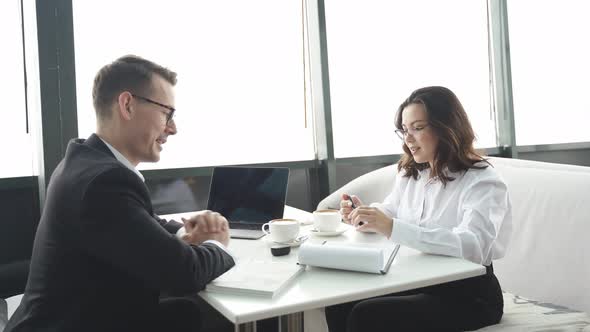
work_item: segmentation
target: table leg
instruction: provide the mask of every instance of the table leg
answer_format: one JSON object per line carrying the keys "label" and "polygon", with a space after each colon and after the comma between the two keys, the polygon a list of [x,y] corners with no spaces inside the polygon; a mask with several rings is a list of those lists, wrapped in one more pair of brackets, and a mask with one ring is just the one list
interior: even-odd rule
{"label": "table leg", "polygon": [[327,332],[328,328],[327,323],[325,317],[324,308],[317,308],[315,309],[308,310],[304,312],[304,318],[303,320],[304,324],[303,331],[308,332]]}
{"label": "table leg", "polygon": [[284,315],[279,317],[279,332],[303,332],[303,312],[291,313],[293,314]]}
{"label": "table leg", "polygon": [[235,332],[256,332],[256,321],[254,321],[252,322],[245,323],[239,324],[235,324]]}
{"label": "table leg", "polygon": [[[303,332],[303,314],[304,313],[300,312],[290,314],[281,316],[278,317],[278,328],[277,332]],[[256,332],[256,321],[245,323],[235,325],[235,332]]]}
{"label": "table leg", "polygon": [[276,332],[287,332],[289,328],[289,315],[278,316],[278,331]]}

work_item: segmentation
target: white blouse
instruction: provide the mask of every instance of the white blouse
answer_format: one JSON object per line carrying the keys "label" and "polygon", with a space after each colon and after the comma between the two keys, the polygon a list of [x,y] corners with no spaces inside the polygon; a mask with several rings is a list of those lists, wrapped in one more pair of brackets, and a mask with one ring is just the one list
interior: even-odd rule
{"label": "white blouse", "polygon": [[[430,169],[420,171],[417,179],[403,176],[403,170],[397,174],[392,192],[385,198],[384,202],[371,204],[395,220],[390,238],[394,242],[428,253],[459,257],[488,266],[493,260],[503,257],[511,235],[512,223],[511,206],[506,185],[491,165],[484,169],[470,169],[466,172],[444,173],[456,178],[445,186],[436,178],[430,179]],[[480,166],[488,163],[477,163]]]}

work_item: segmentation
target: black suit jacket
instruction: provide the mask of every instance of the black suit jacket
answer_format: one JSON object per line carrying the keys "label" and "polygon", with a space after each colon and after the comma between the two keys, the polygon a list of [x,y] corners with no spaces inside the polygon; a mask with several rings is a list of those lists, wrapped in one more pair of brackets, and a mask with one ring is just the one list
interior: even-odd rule
{"label": "black suit jacket", "polygon": [[45,205],[35,238],[28,281],[22,302],[8,324],[5,332],[22,331],[150,331],[156,326],[159,295],[163,293],[178,295],[194,295],[209,282],[233,266],[234,262],[230,255],[214,244],[207,243],[199,246],[191,246],[178,239],[173,233],[181,227],[180,223],[161,220],[154,215],[148,191],[142,180],[117,160],[108,148],[95,134],[87,140],[72,140],[69,144],[64,158],[53,173],[48,189]]}

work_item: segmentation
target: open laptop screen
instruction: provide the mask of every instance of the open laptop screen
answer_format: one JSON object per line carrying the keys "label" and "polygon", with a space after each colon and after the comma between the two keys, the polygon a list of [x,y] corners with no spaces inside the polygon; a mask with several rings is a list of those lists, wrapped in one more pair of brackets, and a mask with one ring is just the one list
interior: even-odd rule
{"label": "open laptop screen", "polygon": [[285,204],[289,172],[289,168],[251,167],[216,167],[213,172],[207,209],[220,213],[231,222],[252,223],[261,224],[273,219],[282,218]]}

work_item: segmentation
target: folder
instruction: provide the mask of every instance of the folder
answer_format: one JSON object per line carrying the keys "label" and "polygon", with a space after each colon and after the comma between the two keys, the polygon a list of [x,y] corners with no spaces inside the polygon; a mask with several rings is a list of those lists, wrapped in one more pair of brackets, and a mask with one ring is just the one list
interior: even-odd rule
{"label": "folder", "polygon": [[347,270],[371,273],[386,274],[391,266],[400,248],[399,244],[394,244],[383,246],[374,246],[367,244],[345,243],[338,242],[332,243],[326,241],[319,243],[312,243],[306,242],[300,247],[298,259],[300,264],[327,268]]}
{"label": "folder", "polygon": [[273,297],[282,292],[299,274],[305,270],[305,267],[292,262],[271,261],[257,260],[240,260],[234,267],[214,280],[206,286],[206,291],[234,294],[242,294],[267,297]]}

